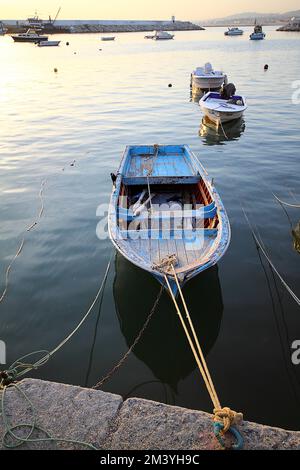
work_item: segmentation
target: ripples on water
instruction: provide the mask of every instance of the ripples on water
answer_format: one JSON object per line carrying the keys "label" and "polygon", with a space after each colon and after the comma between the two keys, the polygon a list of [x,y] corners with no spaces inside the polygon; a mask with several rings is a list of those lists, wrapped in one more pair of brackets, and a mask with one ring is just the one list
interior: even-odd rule
{"label": "ripples on water", "polygon": [[[218,267],[199,276],[188,284],[185,291],[222,403],[245,413],[246,419],[295,429],[299,428],[300,366],[292,366],[290,344],[300,337],[299,310],[265,265],[264,271],[241,209],[243,204],[269,250],[274,262],[289,284],[299,296],[299,254],[294,248],[290,224],[282,208],[273,198],[272,191],[290,201],[290,188],[299,200],[299,128],[300,106],[291,104],[292,80],[300,79],[299,34],[275,32],[273,28],[267,28],[267,40],[260,42],[249,42],[247,34],[240,38],[224,38],[222,28],[200,32],[178,32],[174,41],[162,42],[145,41],[142,34],[119,34],[115,43],[101,43],[98,35],[63,36],[61,48],[39,48],[29,44],[14,44],[9,37],[0,38],[1,75],[0,80],[0,192],[0,234],[1,290],[4,283],[4,270],[19,245],[22,231],[35,217],[39,209],[38,193],[42,179],[48,178],[45,190],[45,211],[41,222],[26,238],[26,244],[12,271],[8,296],[0,307],[0,337],[7,342],[8,363],[31,350],[52,348],[73,328],[89,305],[101,281],[112,247],[109,240],[99,241],[96,237],[96,206],[108,202],[111,190],[110,172],[117,169],[125,144],[157,143],[188,143],[214,178],[228,212],[232,227],[232,240],[229,250]],[[132,342],[151,307],[159,287],[153,278],[117,256],[109,276],[101,313],[96,310],[73,340],[35,375],[41,378],[91,386],[118,361]],[[165,296],[142,342],[123,367],[103,389],[117,393],[143,397],[210,411],[211,405],[169,299]],[[204,124],[198,104],[190,99],[190,74],[194,67],[211,61],[216,68],[223,68],[242,94],[247,97],[249,107],[244,119],[226,140]],[[299,220],[299,209],[288,209],[293,227]],[[265,63],[269,64],[268,73],[262,69]]]}

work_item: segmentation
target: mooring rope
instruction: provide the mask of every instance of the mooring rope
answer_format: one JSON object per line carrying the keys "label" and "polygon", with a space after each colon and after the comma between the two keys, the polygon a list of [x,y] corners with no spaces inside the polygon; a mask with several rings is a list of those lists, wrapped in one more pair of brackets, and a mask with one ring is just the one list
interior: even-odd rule
{"label": "mooring rope", "polygon": [[[40,187],[39,194],[39,198],[41,203],[39,211],[35,220],[26,228],[20,234],[25,234],[31,231],[38,223],[42,216],[44,212],[44,198],[43,196],[45,187],[50,178],[54,177],[50,175],[50,176],[42,180]],[[26,240],[25,235],[24,235],[21,240],[19,247],[16,253],[6,269],[5,274],[5,278],[4,289],[0,297],[0,303],[3,301],[7,294],[9,285],[9,278],[12,266],[23,250]],[[74,160],[69,164],[64,166],[60,171],[65,171],[67,166],[74,166],[76,161]],[[84,154],[84,156],[88,155],[91,152],[89,151]]]}
{"label": "mooring rope", "polygon": [[243,213],[251,231],[253,237],[257,245],[267,260],[269,264],[273,270],[280,280],[283,285],[298,305],[300,306],[300,300],[297,296],[292,290],[283,278],[276,268],[266,250],[262,245],[262,244],[255,233],[248,217],[243,207],[242,206]]}
{"label": "mooring rope", "polygon": [[222,123],[221,118],[218,120],[218,124],[220,125],[225,138],[227,139],[225,140],[229,140],[229,138],[226,133],[223,127]]}
{"label": "mooring rope", "polygon": [[163,286],[161,286],[160,290],[157,296],[153,306],[144,324],[130,347],[127,351],[114,367],[99,381],[91,388],[97,389],[102,387],[106,381],[110,379],[114,373],[118,371],[121,366],[122,366],[142,337],[148,325],[156,310],[158,304],[163,292]]}
{"label": "mooring rope", "polygon": [[[184,297],[182,291],[174,265],[173,257],[169,256],[169,266],[166,267],[166,259],[162,260],[165,281],[186,336],[197,364],[204,381],[213,405],[214,421],[214,432],[221,446],[225,449],[226,445],[223,438],[224,434],[229,431],[236,439],[237,443],[233,445],[233,449],[241,449],[243,446],[243,439],[239,431],[233,426],[241,423],[243,419],[243,414],[234,411],[227,407],[222,407],[210,373],[198,338]],[[171,271],[172,271],[184,308],[187,319],[192,335],[190,333],[184,319],[169,282],[167,273]]]}
{"label": "mooring rope", "polygon": [[[89,308],[81,320],[68,336],[58,344],[55,348],[50,351],[45,350],[35,351],[25,355],[18,359],[5,371],[0,371],[0,393],[2,394],[1,403],[1,413],[4,424],[4,435],[2,441],[4,447],[11,448],[15,448],[25,443],[48,441],[71,443],[87,447],[94,450],[98,450],[94,445],[85,442],[74,440],[53,437],[47,431],[36,425],[36,414],[35,409],[31,401],[27,395],[18,385],[18,380],[31,371],[39,368],[48,362],[48,360],[70,340],[79,329],[89,316],[105,287],[113,255],[113,252],[106,268],[106,270],[100,286]],[[8,388],[15,388],[24,398],[33,414],[33,422],[30,424],[26,423],[22,423],[12,426],[10,425],[6,415],[5,401],[6,393]],[[45,432],[46,438],[31,438],[32,434],[34,430]],[[19,436],[13,432],[18,429],[29,429],[28,433],[25,437]],[[39,359],[31,363],[27,362],[29,358],[40,354],[43,356]],[[8,436],[17,441],[13,443],[7,443]]]}
{"label": "mooring rope", "polygon": [[275,198],[279,203],[292,208],[300,208],[300,204],[294,204],[288,203],[282,200],[277,196],[273,193],[272,193]]}
{"label": "mooring rope", "polygon": [[[109,272],[113,255],[113,252],[112,254],[106,268],[105,273],[100,286],[89,308],[75,328],[53,349],[50,351],[45,350],[35,351],[23,356],[14,362],[4,374],[9,375],[3,378],[3,371],[2,374],[2,379],[4,379],[4,384],[6,384],[5,381],[13,382],[19,379],[30,372],[31,370],[35,370],[42,366],[57,352],[72,338],[86,320],[92,311],[105,286]],[[28,358],[40,354],[44,355],[38,360],[32,363],[24,362]],[[0,374],[0,390],[1,388],[1,376]]]}
{"label": "mooring rope", "polygon": [[[23,236],[21,240],[21,242],[17,251],[12,260],[9,264],[5,272],[5,280],[4,289],[0,297],[0,303],[3,301],[7,293],[9,284],[9,278],[12,266],[21,253],[25,244],[25,236]],[[40,197],[41,204],[36,220],[21,233],[23,233],[30,232],[38,223],[39,219],[41,219],[44,210],[43,191],[47,181],[46,179],[41,182],[41,184],[39,194],[39,199]]]}
{"label": "mooring rope", "polygon": [[[4,386],[1,392],[1,412],[4,428],[4,432],[2,442],[3,447],[10,449],[14,449],[26,443],[53,442],[69,443],[70,444],[82,446],[90,449],[91,450],[100,450],[92,444],[86,442],[73,439],[60,438],[51,435],[48,431],[37,425],[37,414],[36,409],[29,397],[27,393],[22,390],[17,383],[9,386]],[[6,396],[8,388],[14,388],[24,400],[27,406],[27,410],[29,409],[32,413],[33,418],[31,423],[19,423],[15,425],[11,425],[8,418],[6,410]],[[47,436],[43,438],[33,437],[34,430],[43,433]],[[28,430],[28,433],[24,436],[16,434],[16,430]]]}

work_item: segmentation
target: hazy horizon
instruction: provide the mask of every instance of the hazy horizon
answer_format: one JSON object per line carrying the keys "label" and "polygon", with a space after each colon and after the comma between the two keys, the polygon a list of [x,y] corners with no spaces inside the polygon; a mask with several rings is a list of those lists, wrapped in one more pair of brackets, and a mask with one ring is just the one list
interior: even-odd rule
{"label": "hazy horizon", "polygon": [[152,0],[150,3],[142,0],[111,0],[106,3],[95,0],[87,0],[83,3],[72,0],[58,0],[55,2],[52,0],[0,0],[0,19],[23,19],[33,15],[36,10],[40,17],[45,18],[50,15],[54,17],[59,7],[63,7],[58,19],[123,20],[162,20],[169,19],[173,15],[180,20],[188,20],[211,19],[250,11],[254,11],[260,13],[282,13],[289,11],[300,9],[299,0],[287,0],[283,9],[281,0],[246,0],[242,2],[235,0],[216,0],[213,5],[205,5],[200,8],[198,0],[185,0],[185,2],[178,0],[166,0],[162,3],[161,0]]}

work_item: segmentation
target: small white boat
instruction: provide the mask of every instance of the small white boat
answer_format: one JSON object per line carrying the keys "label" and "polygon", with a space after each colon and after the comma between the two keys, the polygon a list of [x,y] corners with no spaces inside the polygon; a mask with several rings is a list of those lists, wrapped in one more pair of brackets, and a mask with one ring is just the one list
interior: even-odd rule
{"label": "small white boat", "polygon": [[28,29],[26,33],[22,33],[14,35],[11,36],[15,42],[30,42],[37,43],[41,41],[46,41],[48,40],[48,36],[38,34],[35,30],[31,29]]}
{"label": "small white boat", "polygon": [[102,38],[101,36],[101,41],[113,41],[115,40],[115,36],[103,36]]}
{"label": "small white boat", "polygon": [[198,67],[193,71],[192,76],[192,87],[200,88],[202,90],[216,90],[221,88],[224,83],[227,79],[227,76],[221,71],[214,71],[210,63],[206,63],[204,67]]}
{"label": "small white boat", "polygon": [[153,39],[154,38],[154,34],[150,35],[146,35],[145,34],[144,39]]}
{"label": "small white boat", "polygon": [[250,39],[253,40],[263,40],[265,38],[266,34],[263,32],[262,27],[263,26],[259,25],[255,24],[254,28],[254,32],[250,34]]}
{"label": "small white boat", "polygon": [[174,38],[174,35],[164,31],[155,31],[155,33],[152,39],[155,40],[170,40]]}
{"label": "small white boat", "polygon": [[46,46],[50,47],[53,46],[51,47],[59,46],[59,45],[61,41],[39,41],[38,46],[41,47],[48,47]]}
{"label": "small white boat", "polygon": [[2,36],[6,34],[7,30],[8,29],[4,26],[3,22],[0,22],[0,36]]}
{"label": "small white boat", "polygon": [[244,31],[240,29],[237,27],[231,27],[230,29],[229,27],[227,31],[225,31],[224,35],[229,36],[234,36],[243,35]]}
{"label": "small white boat", "polygon": [[246,101],[244,97],[239,95],[233,95],[228,99],[222,97],[221,93],[217,92],[208,92],[200,100],[199,104],[203,113],[212,121],[216,124],[232,121],[241,118],[247,108]]}

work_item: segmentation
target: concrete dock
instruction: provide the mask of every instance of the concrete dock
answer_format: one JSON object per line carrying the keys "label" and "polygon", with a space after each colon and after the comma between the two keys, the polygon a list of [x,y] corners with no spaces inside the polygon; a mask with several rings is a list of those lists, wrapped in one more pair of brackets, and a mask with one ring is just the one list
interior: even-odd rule
{"label": "concrete dock", "polygon": [[[18,385],[31,401],[36,413],[36,425],[45,430],[54,438],[82,441],[86,442],[102,450],[220,450],[221,448],[212,432],[212,416],[208,413],[177,407],[142,399],[132,398],[123,401],[121,396],[91,389],[34,379],[25,379]],[[295,449],[300,450],[300,432],[288,431],[245,421],[239,428],[245,440],[245,449]],[[5,405],[5,412],[11,426],[23,423],[32,423],[33,416],[31,407],[16,387],[7,390]],[[82,446],[53,440],[22,444],[19,449],[85,449]],[[1,448],[3,448],[4,422],[0,415],[0,430]],[[45,433],[40,430],[35,430],[30,438],[45,438]],[[17,435],[26,436],[29,428],[21,428],[13,430]]]}

